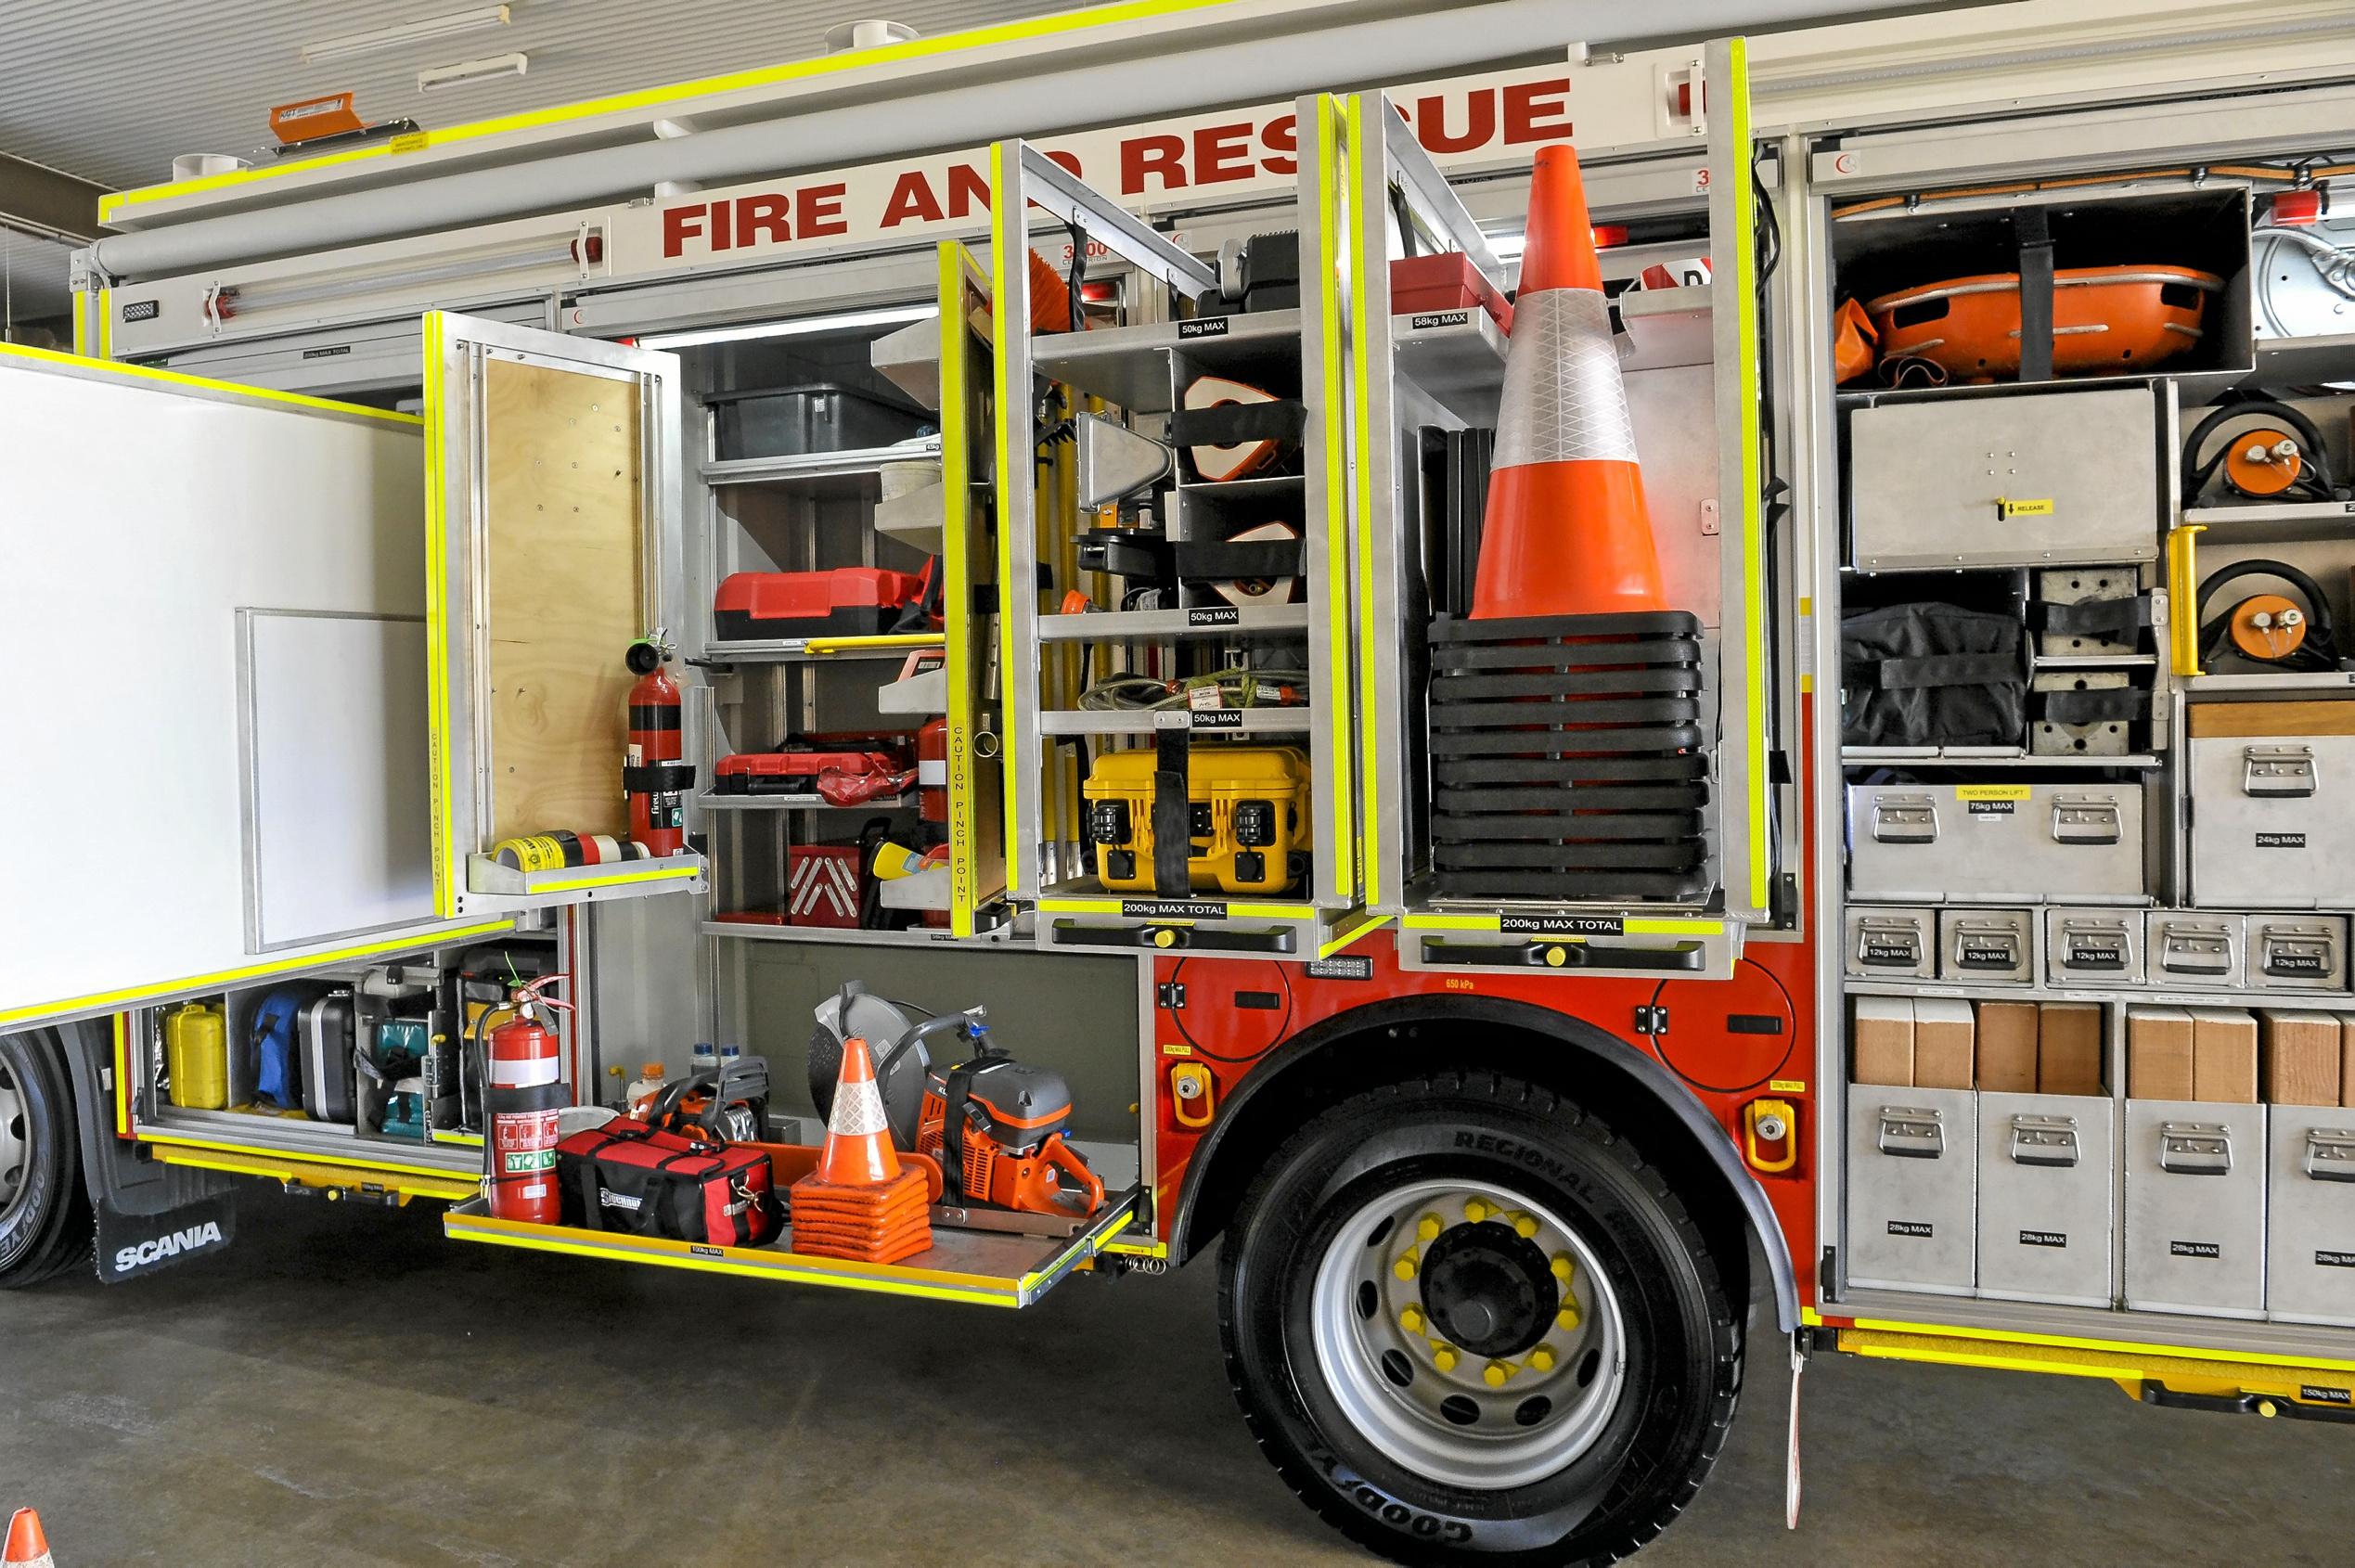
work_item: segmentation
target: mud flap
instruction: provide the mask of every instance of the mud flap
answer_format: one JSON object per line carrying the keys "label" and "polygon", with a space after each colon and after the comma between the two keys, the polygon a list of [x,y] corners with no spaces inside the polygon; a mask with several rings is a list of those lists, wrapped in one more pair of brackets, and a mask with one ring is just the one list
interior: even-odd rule
{"label": "mud flap", "polygon": [[223,1252],[234,1240],[236,1214],[235,1192],[225,1189],[155,1214],[124,1214],[101,1198],[94,1203],[97,1221],[96,1262],[98,1278],[105,1284],[116,1284],[152,1274],[194,1257]]}
{"label": "mud flap", "polygon": [[71,1075],[86,1188],[97,1223],[97,1271],[103,1283],[119,1283],[193,1254],[223,1251],[234,1237],[235,1208],[233,1184],[224,1173],[156,1162],[144,1147],[116,1136],[112,1020],[101,1018],[59,1025],[53,1032]]}

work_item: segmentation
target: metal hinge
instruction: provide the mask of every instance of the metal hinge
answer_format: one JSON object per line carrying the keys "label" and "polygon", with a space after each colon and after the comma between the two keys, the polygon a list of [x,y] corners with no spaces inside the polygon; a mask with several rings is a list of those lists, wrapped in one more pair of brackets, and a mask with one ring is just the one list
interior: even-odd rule
{"label": "metal hinge", "polygon": [[1157,988],[1156,998],[1158,1007],[1166,1010],[1182,1010],[1186,1005],[1186,989],[1183,983],[1162,983]]}
{"label": "metal hinge", "polygon": [[1634,1031],[1638,1034],[1654,1037],[1665,1035],[1668,1031],[1668,1011],[1664,1006],[1641,1005],[1634,1009]]}

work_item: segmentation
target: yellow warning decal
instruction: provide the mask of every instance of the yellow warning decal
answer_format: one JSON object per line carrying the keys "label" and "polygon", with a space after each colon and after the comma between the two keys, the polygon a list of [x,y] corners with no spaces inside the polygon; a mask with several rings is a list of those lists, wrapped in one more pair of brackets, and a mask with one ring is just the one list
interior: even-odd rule
{"label": "yellow warning decal", "polygon": [[425,150],[432,144],[429,133],[418,131],[396,135],[388,142],[390,154],[398,155]]}
{"label": "yellow warning decal", "polygon": [[1768,1086],[1771,1092],[1796,1094],[1806,1092],[1808,1085],[1802,1080],[1780,1079],[1771,1079]]}
{"label": "yellow warning decal", "polygon": [[1957,786],[1956,790],[1957,799],[1965,802],[2022,802],[2029,799],[2031,787],[2024,784],[1981,784]]}
{"label": "yellow warning decal", "polygon": [[2004,498],[1999,503],[2001,516],[2005,518],[2052,516],[2055,510],[2054,501],[2050,498],[2018,499]]}
{"label": "yellow warning decal", "polygon": [[1188,1045],[1172,1043],[1165,1043],[1160,1047],[1165,1056],[1189,1057],[1194,1054],[1193,1047]]}

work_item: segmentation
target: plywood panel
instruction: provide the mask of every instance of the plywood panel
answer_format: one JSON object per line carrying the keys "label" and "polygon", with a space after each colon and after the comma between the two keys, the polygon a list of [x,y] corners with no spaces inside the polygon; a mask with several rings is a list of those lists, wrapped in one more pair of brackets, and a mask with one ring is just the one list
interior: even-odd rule
{"label": "plywood panel", "polygon": [[627,644],[643,634],[642,464],[637,385],[495,356],[485,365],[483,392],[486,615],[489,636],[491,840],[556,829],[618,834],[627,826],[619,777],[626,740]]}

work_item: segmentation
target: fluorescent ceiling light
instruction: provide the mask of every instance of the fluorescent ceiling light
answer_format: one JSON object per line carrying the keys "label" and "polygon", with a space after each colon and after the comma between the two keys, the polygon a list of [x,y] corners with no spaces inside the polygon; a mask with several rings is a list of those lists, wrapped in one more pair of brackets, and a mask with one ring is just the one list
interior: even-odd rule
{"label": "fluorescent ceiling light", "polygon": [[334,60],[425,40],[434,39],[509,23],[510,18],[508,5],[482,6],[303,45],[299,54],[305,65]]}
{"label": "fluorescent ceiling light", "polygon": [[418,74],[418,87],[421,93],[511,75],[520,77],[527,73],[529,57],[521,51],[420,70]]}
{"label": "fluorescent ceiling light", "polygon": [[648,349],[671,349],[726,342],[789,337],[857,328],[898,324],[931,318],[937,315],[937,306],[921,304],[853,311],[801,319],[700,329],[640,337],[637,344]]}

